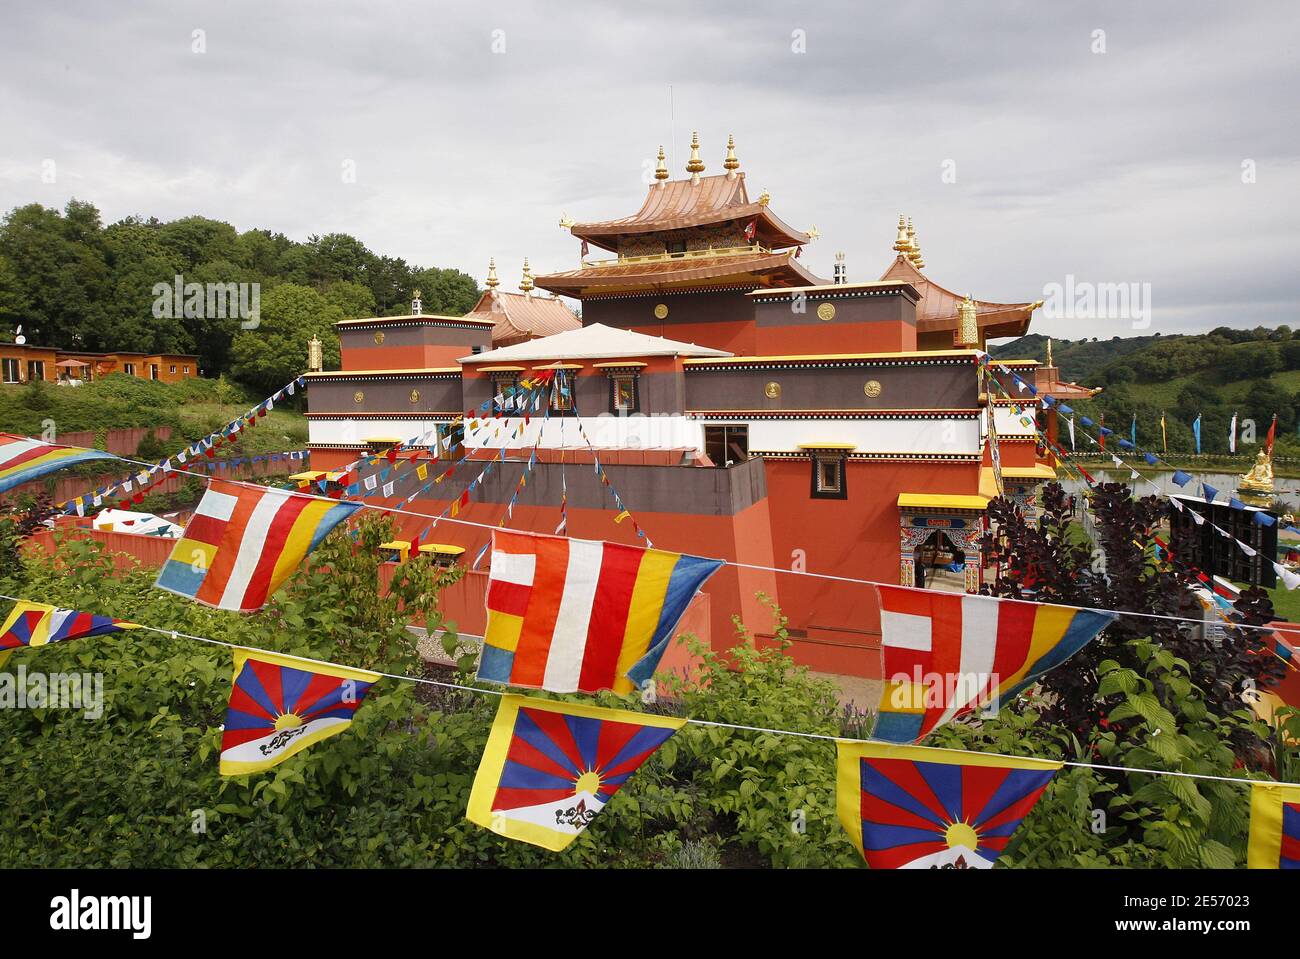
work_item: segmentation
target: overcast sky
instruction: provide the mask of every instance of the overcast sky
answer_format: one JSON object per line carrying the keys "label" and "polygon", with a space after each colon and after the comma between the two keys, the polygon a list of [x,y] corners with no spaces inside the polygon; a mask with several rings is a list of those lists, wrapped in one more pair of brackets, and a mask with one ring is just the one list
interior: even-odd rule
{"label": "overcast sky", "polygon": [[[733,133],[752,196],[770,190],[774,212],[796,227],[820,229],[803,262],[829,278],[835,251],[845,250],[850,280],[876,280],[888,265],[899,212],[913,216],[932,279],[991,301],[1038,300],[1051,283],[1150,283],[1151,320],[1036,318],[1034,330],[1071,338],[1300,322],[1297,217],[1300,195],[1300,5],[1288,3],[761,3],[411,3],[284,0],[114,3],[45,1],[6,5],[0,41],[0,208],[36,201],[61,208],[71,196],[96,203],[108,223],[133,213],[169,219],[196,213],[292,236],[341,231],[416,265],[459,267],[482,281],[491,254],[510,289],[526,254],[537,273],[576,266],[579,243],[556,225],[563,212],[581,221],[634,213],[644,196],[643,171],[662,141],[674,176],[682,176],[692,129],[699,131],[708,173],[720,172],[727,133]],[[41,181],[47,160],[55,161],[55,183]],[[1248,160],[1256,182],[1242,182]]]}

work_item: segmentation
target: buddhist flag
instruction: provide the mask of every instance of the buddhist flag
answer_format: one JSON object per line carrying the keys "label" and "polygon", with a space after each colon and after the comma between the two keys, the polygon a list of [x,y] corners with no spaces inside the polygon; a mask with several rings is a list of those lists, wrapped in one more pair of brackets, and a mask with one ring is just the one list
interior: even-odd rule
{"label": "buddhist flag", "polygon": [[1300,869],[1300,787],[1260,782],[1251,785],[1251,806],[1247,864],[1248,868],[1283,869]]}
{"label": "buddhist flag", "polygon": [[595,692],[604,688],[627,694],[652,675],[687,607],[704,581],[723,565],[722,561],[638,547],[502,530],[494,530],[484,645],[478,671],[479,680],[563,692]]}
{"label": "buddhist flag", "polygon": [[285,657],[259,651],[235,650],[234,677],[222,738],[219,771],[222,776],[242,775],[266,770],[313,744],[347,729],[368,689],[382,677],[376,673]]}
{"label": "buddhist flag", "polygon": [[0,493],[59,470],[87,461],[119,458],[112,454],[102,451],[52,445],[34,439],[0,432]]}
{"label": "buddhist flag", "polygon": [[648,757],[686,723],[685,719],[505,695],[502,699],[471,790],[466,819],[501,835],[559,852],[581,833]]}
{"label": "buddhist flag", "polygon": [[138,627],[134,624],[104,616],[70,610],[34,602],[17,601],[0,629],[0,668],[13,652],[23,648],[44,646],[56,642],[111,634]]}
{"label": "buddhist flag", "polygon": [[212,479],[187,528],[159,575],[155,586],[215,608],[247,612],[262,608],[274,592],[288,579],[331,530],[361,507],[360,503],[336,502],[281,490],[248,487],[226,481]]}
{"label": "buddhist flag", "polygon": [[838,741],[837,805],[840,822],[871,868],[991,868],[1022,821],[1062,764],[1043,760],[990,756],[964,751]]}
{"label": "buddhist flag", "polygon": [[916,742],[941,725],[977,709],[1011,699],[1096,637],[1119,614],[972,595],[938,593],[879,585],[884,686],[873,738],[895,743]]}

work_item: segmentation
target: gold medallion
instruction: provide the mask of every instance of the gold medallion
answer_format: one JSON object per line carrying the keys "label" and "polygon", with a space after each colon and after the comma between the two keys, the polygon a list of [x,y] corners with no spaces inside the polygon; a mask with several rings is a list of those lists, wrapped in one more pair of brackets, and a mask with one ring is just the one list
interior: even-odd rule
{"label": "gold medallion", "polygon": [[870,380],[864,386],[864,392],[867,397],[874,398],[878,397],[881,393],[882,387],[878,381]]}
{"label": "gold medallion", "polygon": [[821,303],[817,309],[817,315],[820,320],[825,321],[833,320],[836,314],[836,307],[831,303]]}
{"label": "gold medallion", "polygon": [[667,304],[660,303],[655,306],[653,311],[655,318],[662,320],[668,316],[669,310]]}
{"label": "gold medallion", "polygon": [[382,345],[385,339],[383,331],[377,331],[374,335],[374,341],[376,345]]}
{"label": "gold medallion", "polygon": [[781,385],[777,382],[773,381],[767,383],[764,390],[765,394],[768,398],[775,399],[780,397],[782,392]]}
{"label": "gold medallion", "polygon": [[409,401],[413,404],[418,403],[420,399],[420,394],[418,390],[413,389],[409,395]]}
{"label": "gold medallion", "polygon": [[362,403],[364,400],[364,393],[359,390],[354,393],[354,402],[358,404]]}

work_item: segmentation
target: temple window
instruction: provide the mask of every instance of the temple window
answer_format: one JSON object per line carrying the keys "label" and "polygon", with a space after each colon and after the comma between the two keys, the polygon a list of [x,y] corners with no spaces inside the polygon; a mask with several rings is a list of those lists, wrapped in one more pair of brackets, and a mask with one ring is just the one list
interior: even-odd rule
{"label": "temple window", "polygon": [[576,386],[576,381],[570,370],[556,370],[550,401],[550,409],[552,413],[561,415],[572,414],[574,410],[574,390]]}
{"label": "temple window", "polygon": [[814,453],[811,458],[813,471],[811,495],[816,498],[844,499],[847,495],[845,471],[845,457],[843,453],[836,452]]}
{"label": "temple window", "polygon": [[518,376],[512,372],[492,375],[493,391],[492,410],[494,415],[500,415],[512,411],[514,403],[513,392],[517,386]]}
{"label": "temple window", "polygon": [[617,414],[631,414],[639,411],[639,401],[638,374],[629,372],[610,374],[610,412]]}
{"label": "temple window", "polygon": [[678,254],[684,254],[687,250],[687,241],[684,239],[679,239],[675,240],[670,240],[666,242],[666,252],[671,255]]}
{"label": "temple window", "polygon": [[706,425],[704,429],[705,445],[705,452],[715,467],[728,467],[745,461],[749,458],[748,445],[748,425]]}

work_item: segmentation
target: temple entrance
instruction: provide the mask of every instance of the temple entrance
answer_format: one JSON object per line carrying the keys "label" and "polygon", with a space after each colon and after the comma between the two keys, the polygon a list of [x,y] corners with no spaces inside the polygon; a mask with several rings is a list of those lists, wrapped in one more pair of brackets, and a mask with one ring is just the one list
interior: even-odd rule
{"label": "temple entrance", "polygon": [[925,494],[901,494],[899,498],[900,538],[900,585],[974,593],[978,593],[983,577],[983,559],[982,540],[986,523],[984,511],[988,501],[980,497],[944,497]]}
{"label": "temple entrance", "polygon": [[934,530],[927,539],[915,548],[913,556],[913,565],[915,572],[915,586],[951,592],[965,592],[965,548],[959,543],[952,540],[942,530]]}

